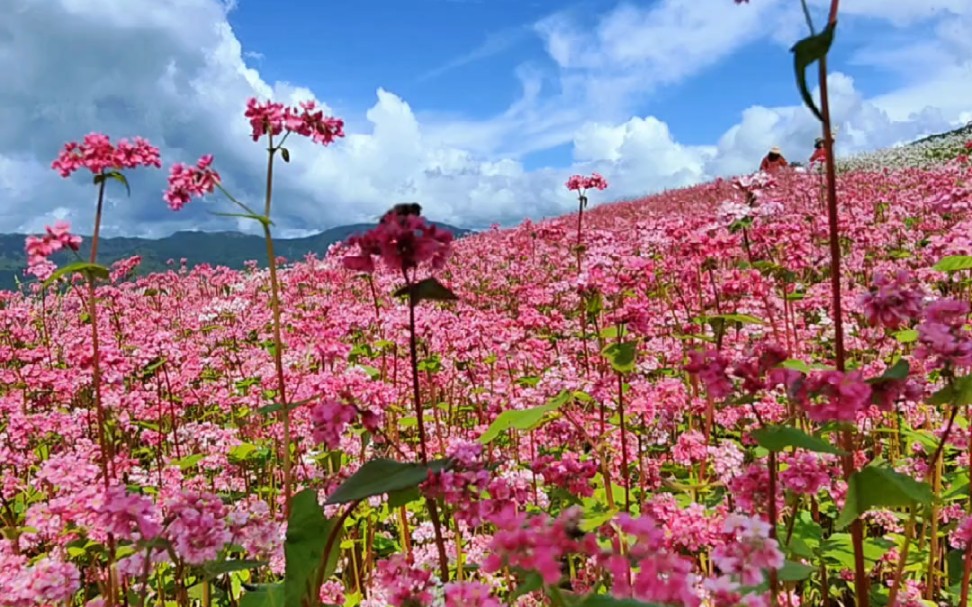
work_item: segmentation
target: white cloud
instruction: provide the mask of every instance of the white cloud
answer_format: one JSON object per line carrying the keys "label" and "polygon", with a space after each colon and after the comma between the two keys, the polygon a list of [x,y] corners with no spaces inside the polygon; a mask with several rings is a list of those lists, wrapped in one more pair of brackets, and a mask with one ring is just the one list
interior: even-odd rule
{"label": "white cloud", "polygon": [[[715,175],[750,171],[770,145],[782,145],[796,161],[807,154],[819,127],[803,107],[750,107],[713,147],[680,145],[662,120],[632,109],[655,88],[692,78],[753,40],[781,35],[772,24],[793,24],[793,2],[762,0],[740,8],[730,0],[661,0],[645,8],[626,2],[598,17],[560,12],[535,25],[553,65],[525,64],[516,72],[522,91],[516,102],[490,119],[477,121],[415,111],[404,99],[375,83],[376,101],[363,117],[348,115],[348,138],[326,149],[295,141],[291,147],[293,163],[279,168],[274,213],[280,233],[373,219],[394,202],[418,199],[433,218],[474,227],[572,211],[575,201],[562,185],[569,173],[599,170],[613,185],[600,199],[637,195],[662,188],[686,185]],[[271,97],[288,102],[315,97],[299,83],[266,83],[226,21],[233,4],[212,0],[45,0],[6,0],[14,5],[0,24],[0,72],[6,76],[0,91],[0,231],[38,230],[55,218],[67,216],[84,232],[89,229],[93,189],[84,177],[62,182],[48,166],[62,144],[94,130],[122,136],[144,135],[162,148],[167,164],[213,152],[228,187],[248,201],[259,199],[265,156],[261,146],[252,143],[242,112],[248,96]],[[903,88],[872,99],[862,98],[850,77],[835,73],[830,84],[835,119],[841,126],[841,152],[861,150],[906,140],[949,125],[967,115],[972,83],[964,57],[969,57],[969,0],[931,2],[932,15],[898,6],[881,17],[877,0],[847,3],[847,15],[905,23],[937,19],[934,39],[924,43],[937,60],[935,68],[922,70]],[[114,191],[108,201],[108,231],[157,235],[185,228],[229,229],[240,227],[206,214],[207,206],[194,203],[179,215],[169,212],[161,200],[164,172],[134,174],[132,200]],[[526,153],[571,144],[574,160],[572,166],[527,171],[520,160]],[[497,41],[461,60],[504,47]],[[887,49],[871,48],[870,61],[879,62]]]}

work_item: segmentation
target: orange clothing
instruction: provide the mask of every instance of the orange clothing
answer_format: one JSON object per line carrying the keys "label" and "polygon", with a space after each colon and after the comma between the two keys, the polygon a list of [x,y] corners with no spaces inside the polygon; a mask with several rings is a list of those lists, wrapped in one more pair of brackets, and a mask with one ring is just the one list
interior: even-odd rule
{"label": "orange clothing", "polygon": [[767,155],[763,160],[760,166],[760,171],[770,174],[775,174],[780,170],[789,166],[787,160],[781,155],[775,160],[771,160]]}
{"label": "orange clothing", "polygon": [[825,164],[827,160],[827,152],[825,147],[821,147],[816,149],[810,158],[809,162],[811,166],[817,163]]}

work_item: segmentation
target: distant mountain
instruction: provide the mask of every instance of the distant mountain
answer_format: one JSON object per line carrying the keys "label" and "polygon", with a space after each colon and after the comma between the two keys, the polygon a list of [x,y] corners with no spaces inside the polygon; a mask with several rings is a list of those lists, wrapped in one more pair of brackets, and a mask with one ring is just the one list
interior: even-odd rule
{"label": "distant mountain", "polygon": [[[215,232],[181,231],[164,238],[156,239],[119,237],[101,239],[99,245],[99,263],[106,265],[136,255],[142,256],[140,275],[168,269],[167,261],[186,258],[190,266],[204,264],[242,269],[246,261],[255,260],[262,266],[266,266],[266,252],[264,239],[260,236],[227,231]],[[275,252],[278,256],[297,261],[312,253],[322,256],[331,245],[373,228],[373,224],[355,224],[336,227],[308,237],[274,240]],[[24,250],[25,234],[0,234],[0,290],[16,290],[16,281],[27,282],[23,272],[26,266],[26,256]],[[471,233],[471,231],[436,222],[439,227],[449,230],[458,238]],[[80,254],[87,259],[91,238],[84,238]],[[59,264],[71,261],[71,256],[60,253],[52,259]]]}

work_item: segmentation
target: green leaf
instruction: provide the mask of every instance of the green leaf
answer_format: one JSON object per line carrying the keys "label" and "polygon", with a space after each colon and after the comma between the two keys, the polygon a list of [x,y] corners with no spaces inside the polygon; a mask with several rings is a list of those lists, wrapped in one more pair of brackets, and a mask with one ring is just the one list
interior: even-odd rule
{"label": "green leaf", "polygon": [[325,504],[340,504],[352,502],[383,494],[402,490],[417,486],[427,480],[429,473],[447,469],[450,460],[436,460],[427,464],[403,463],[383,458],[378,458],[365,463],[356,473],[349,478],[326,500]]}
{"label": "green leaf", "polygon": [[284,594],[284,582],[278,582],[273,584],[260,585],[244,593],[240,601],[240,607],[283,607],[285,599]]}
{"label": "green leaf", "polygon": [[796,359],[789,359],[782,362],[779,366],[786,369],[791,370],[798,371],[805,374],[811,373],[812,369],[807,363]]}
{"label": "green leaf", "polygon": [[782,451],[789,447],[798,447],[814,452],[841,455],[846,453],[822,439],[807,434],[796,428],[789,426],[770,425],[752,432],[752,436],[759,445],[770,451]]}
{"label": "green leaf", "polygon": [[830,23],[827,28],[818,34],[811,36],[800,41],[791,49],[794,54],[795,70],[799,91],[804,102],[818,119],[823,123],[823,117],[816,105],[808,88],[806,71],[808,67],[826,56],[833,42],[835,33],[836,23]]}
{"label": "green leaf", "polygon": [[210,214],[217,216],[229,217],[246,218],[254,220],[266,227],[273,226],[273,222],[268,217],[254,213],[239,213],[217,212],[210,212]]}
{"label": "green leaf", "polygon": [[49,278],[43,282],[43,286],[46,287],[67,275],[75,273],[80,273],[93,278],[108,279],[110,275],[109,269],[101,265],[87,262],[76,262],[57,269]]}
{"label": "green leaf", "polygon": [[933,267],[934,270],[944,272],[951,272],[972,269],[972,256],[946,256]]}
{"label": "green leaf", "polygon": [[388,508],[397,508],[405,506],[421,498],[421,494],[417,487],[413,486],[400,490],[388,492]]}
{"label": "green leaf", "polygon": [[206,564],[203,568],[205,573],[210,580],[224,574],[241,571],[245,571],[262,567],[267,565],[268,561],[254,560],[225,560],[227,561],[215,562]]}
{"label": "green leaf", "polygon": [[928,403],[934,405],[941,405],[950,404],[954,406],[967,406],[972,404],[972,375],[969,375],[957,378],[950,384],[941,389],[929,398]]}
{"label": "green leaf", "polygon": [[522,431],[530,431],[540,426],[544,421],[547,414],[557,410],[570,400],[571,394],[565,392],[544,405],[524,410],[510,410],[502,412],[487,429],[479,439],[482,444],[488,444],[505,432],[511,429],[516,429]]}
{"label": "green leaf", "polygon": [[520,597],[542,589],[544,584],[542,576],[535,571],[524,572],[523,579],[511,594],[510,599],[510,603],[514,602]]}
{"label": "green leaf", "polygon": [[801,581],[806,579],[815,571],[814,567],[790,561],[786,561],[783,568],[779,569],[777,574],[780,581]]}
{"label": "green leaf", "polygon": [[872,508],[891,507],[912,507],[918,504],[926,505],[931,503],[933,495],[930,487],[927,483],[919,482],[910,477],[886,467],[868,466],[852,475],[850,479],[844,508],[835,524],[836,528],[842,529]]}
{"label": "green leaf", "polygon": [[434,278],[428,278],[419,282],[407,285],[397,290],[394,294],[395,297],[403,297],[410,296],[416,305],[423,300],[438,301],[458,301],[459,298],[451,291]]}
{"label": "green leaf", "polygon": [[903,344],[913,343],[917,341],[919,336],[918,331],[914,329],[905,329],[895,332],[893,335],[896,340]]}
{"label": "green leaf", "polygon": [[131,196],[131,190],[126,177],[118,171],[112,171],[111,172],[99,174],[94,176],[94,184],[98,185],[104,182],[108,179],[113,179],[125,186],[128,195]]}
{"label": "green leaf", "polygon": [[319,590],[315,586],[317,578],[326,579],[336,569],[339,553],[339,541],[334,541],[322,575],[319,570],[323,560],[325,547],[332,532],[340,533],[340,529],[334,530],[335,522],[325,517],[314,490],[308,489],[299,493],[292,498],[284,547],[286,564],[284,583],[284,598],[285,607],[303,607],[305,597],[313,597],[315,605]]}
{"label": "green leaf", "polygon": [[620,373],[627,373],[635,370],[636,366],[637,344],[634,342],[623,342],[609,345],[602,350],[602,355],[609,360],[614,370]]}
{"label": "green leaf", "polygon": [[908,361],[902,358],[897,361],[892,367],[887,368],[881,376],[869,380],[869,383],[881,383],[891,381],[899,381],[907,379],[908,375],[910,372],[910,365]]}
{"label": "green leaf", "polygon": [[201,461],[206,456],[203,454],[193,454],[180,459],[173,462],[181,470],[186,470],[191,468]]}
{"label": "green leaf", "polygon": [[709,321],[713,320],[720,319],[726,322],[734,322],[742,324],[754,324],[761,325],[766,323],[762,319],[748,314],[718,314],[704,317]]}
{"label": "green leaf", "polygon": [[289,149],[284,147],[280,148],[282,159],[287,163],[291,162],[290,161],[290,156]]}

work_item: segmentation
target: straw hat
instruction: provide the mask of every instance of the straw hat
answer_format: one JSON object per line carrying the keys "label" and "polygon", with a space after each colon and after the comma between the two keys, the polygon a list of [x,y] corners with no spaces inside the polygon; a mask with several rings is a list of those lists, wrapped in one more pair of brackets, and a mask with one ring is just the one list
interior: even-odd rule
{"label": "straw hat", "polygon": [[780,148],[776,146],[775,146],[770,149],[770,153],[773,154],[782,155],[782,152]]}

